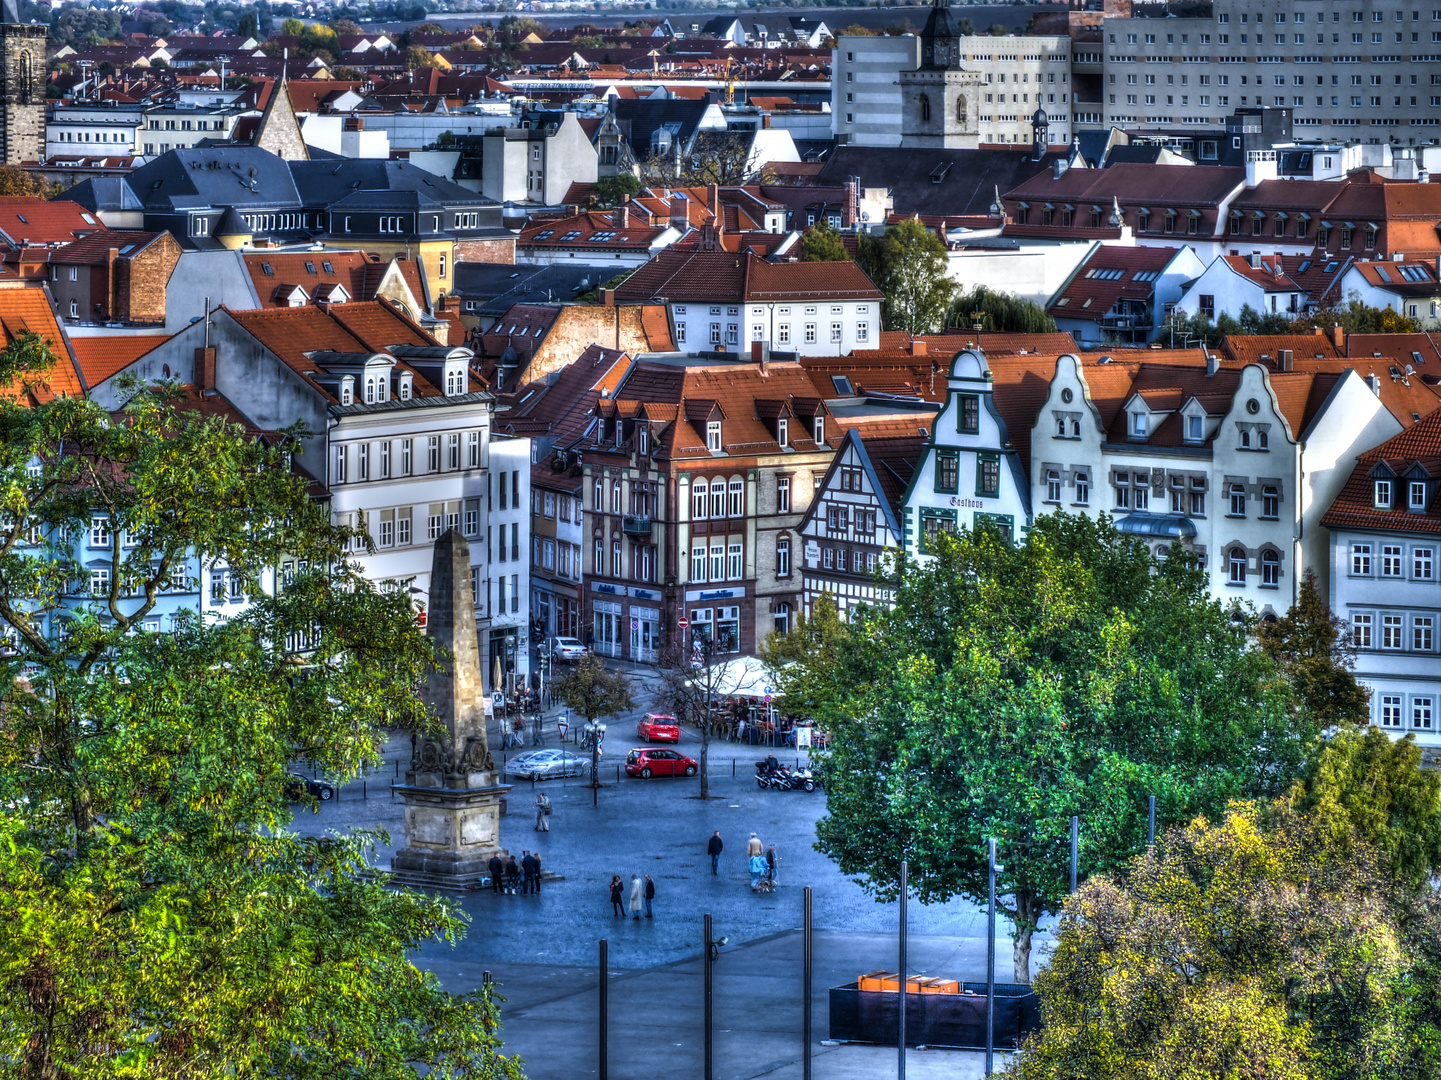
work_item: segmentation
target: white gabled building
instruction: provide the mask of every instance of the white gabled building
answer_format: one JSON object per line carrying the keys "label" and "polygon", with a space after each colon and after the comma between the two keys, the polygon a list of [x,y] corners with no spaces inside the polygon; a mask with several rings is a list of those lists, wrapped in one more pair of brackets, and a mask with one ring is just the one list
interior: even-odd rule
{"label": "white gabled building", "polygon": [[993,376],[981,349],[964,349],[952,361],[945,404],[936,417],[929,442],[923,448],[905,494],[902,523],[904,552],[911,557],[927,555],[930,538],[942,531],[989,528],[1017,543],[1031,523],[1031,492],[1024,464],[1010,437],[1006,423],[993,400]]}
{"label": "white gabled building", "polygon": [[1298,313],[1306,309],[1309,294],[1305,288],[1290,277],[1283,267],[1281,257],[1253,254],[1249,256],[1226,255],[1215,258],[1202,274],[1194,280],[1173,309],[1189,317],[1201,314],[1213,321],[1223,313],[1237,318],[1246,305],[1258,313]]}
{"label": "white gabled building", "polygon": [[1355,298],[1374,308],[1388,308],[1415,321],[1419,329],[1426,331],[1441,329],[1441,285],[1436,264],[1431,262],[1392,260],[1352,262],[1341,275],[1337,295],[1344,300]]}

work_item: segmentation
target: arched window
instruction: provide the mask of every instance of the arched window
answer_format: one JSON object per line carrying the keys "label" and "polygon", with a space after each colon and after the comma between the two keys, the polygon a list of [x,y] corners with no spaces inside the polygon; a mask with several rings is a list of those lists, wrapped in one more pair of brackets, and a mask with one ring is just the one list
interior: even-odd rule
{"label": "arched window", "polygon": [[1163,563],[1169,559],[1170,551],[1170,545],[1162,544],[1156,546],[1155,553],[1155,558],[1158,563]]}
{"label": "arched window", "polygon": [[1072,420],[1072,436],[1078,438],[1081,436],[1081,425],[1079,420]]}
{"label": "arched window", "polygon": [[1245,548],[1236,545],[1228,551],[1228,583],[1244,585],[1246,581],[1248,560]]}
{"label": "arched window", "polygon": [[922,122],[929,122],[931,118],[931,109],[928,95],[920,94],[919,101],[921,118]]}
{"label": "arched window", "polygon": [[1059,470],[1047,470],[1046,479],[1046,500],[1050,502],[1059,502],[1061,498],[1062,486],[1061,474]]}
{"label": "arched window", "polygon": [[701,479],[692,483],[692,520],[704,520],[707,516],[708,483]]}
{"label": "arched window", "polygon": [[957,98],[956,105],[956,120],[963,128],[967,121],[966,98],[962,95]]}
{"label": "arched window", "polygon": [[744,481],[739,479],[729,481],[729,517],[744,517]]}
{"label": "arched window", "polygon": [[1281,560],[1279,552],[1273,549],[1266,549],[1261,554],[1260,562],[1262,581],[1263,586],[1279,586]]}

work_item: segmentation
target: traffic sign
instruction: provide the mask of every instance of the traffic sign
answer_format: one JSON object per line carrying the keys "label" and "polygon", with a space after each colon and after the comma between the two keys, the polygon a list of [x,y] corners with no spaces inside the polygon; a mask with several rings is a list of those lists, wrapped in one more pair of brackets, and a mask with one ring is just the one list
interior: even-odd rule
{"label": "traffic sign", "polygon": [[764,696],[764,703],[767,707],[772,703],[772,697],[769,693]]}
{"label": "traffic sign", "polygon": [[686,617],[683,616],[678,619],[678,626],[681,630],[688,628],[689,622]]}
{"label": "traffic sign", "polygon": [[764,693],[768,700],[775,692],[775,688],[772,686],[764,686]]}

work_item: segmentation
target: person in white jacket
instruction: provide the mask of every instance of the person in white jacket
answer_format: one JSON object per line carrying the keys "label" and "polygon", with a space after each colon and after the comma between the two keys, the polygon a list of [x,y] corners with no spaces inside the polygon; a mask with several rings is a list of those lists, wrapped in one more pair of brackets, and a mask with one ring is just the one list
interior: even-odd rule
{"label": "person in white jacket", "polygon": [[629,909],[636,920],[641,919],[642,903],[642,885],[639,876],[632,874],[629,898]]}

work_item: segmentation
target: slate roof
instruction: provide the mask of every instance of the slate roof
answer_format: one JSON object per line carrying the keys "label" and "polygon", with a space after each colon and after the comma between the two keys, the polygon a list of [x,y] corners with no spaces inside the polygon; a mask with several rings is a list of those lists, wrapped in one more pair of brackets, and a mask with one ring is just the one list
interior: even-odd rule
{"label": "slate roof", "polygon": [[476,314],[493,315],[501,314],[516,303],[552,302],[571,299],[595,285],[600,272],[595,267],[560,264],[503,264],[460,262],[454,268],[454,294],[464,300],[477,302]]}
{"label": "slate roof", "polygon": [[1436,498],[1436,486],[1431,484],[1429,505],[1423,514],[1406,510],[1400,498],[1396,509],[1379,509],[1374,506],[1374,481],[1371,471],[1384,463],[1392,473],[1403,475],[1414,467],[1420,476],[1434,478],[1441,474],[1441,411],[1434,411],[1423,420],[1357,458],[1357,463],[1343,489],[1322,518],[1321,523],[1331,529],[1357,529],[1430,534],[1441,534],[1441,498]]}
{"label": "slate roof", "polygon": [[1039,161],[1034,160],[1029,148],[1014,150],[957,150],[837,146],[816,178],[822,184],[841,188],[852,177],[859,177],[860,188],[889,188],[897,214],[988,215],[997,188],[1003,195],[1041,173],[1049,174],[1055,161],[1068,158],[1070,151],[1048,153]]}
{"label": "slate roof", "polygon": [[[164,212],[175,209],[234,206],[240,209],[301,206],[301,198],[286,161],[262,149],[246,146],[214,146],[173,151],[159,156],[131,174],[127,181],[137,198],[148,212]],[[60,197],[72,198],[73,189]]]}
{"label": "slate roof", "polygon": [[615,114],[622,133],[626,139],[636,160],[643,162],[651,157],[652,137],[655,131],[662,127],[670,128],[683,145],[688,145],[709,107],[706,100],[664,99],[642,99],[630,100],[622,98],[616,101]]}
{"label": "slate roof", "polygon": [[[345,191],[345,200],[364,195],[374,199],[382,193],[413,193],[415,198],[407,203],[427,208],[453,203],[496,205],[494,201],[406,161],[379,159],[330,158],[322,160],[289,162],[300,197],[309,205],[338,205]],[[371,204],[383,208],[387,205],[382,198]]]}

